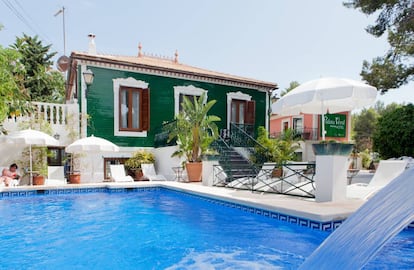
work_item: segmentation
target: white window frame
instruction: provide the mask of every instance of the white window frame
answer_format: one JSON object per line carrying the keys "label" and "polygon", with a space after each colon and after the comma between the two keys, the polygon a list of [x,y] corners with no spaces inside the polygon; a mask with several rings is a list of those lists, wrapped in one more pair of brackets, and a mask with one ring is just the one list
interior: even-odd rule
{"label": "white window frame", "polygon": [[129,77],[130,78],[119,78],[113,79],[114,111],[114,135],[116,136],[133,137],[147,137],[147,131],[136,132],[126,131],[120,131],[119,128],[119,91],[121,86],[128,87],[145,89],[149,89],[148,88],[149,83],[142,81]]}
{"label": "white window frame", "polygon": [[239,91],[237,92],[231,92],[227,93],[227,127],[228,131],[230,129],[231,113],[231,104],[233,99],[248,101],[251,101],[252,97],[249,95]]}
{"label": "white window frame", "polygon": [[196,87],[192,85],[188,85],[190,86],[174,86],[174,110],[175,116],[178,115],[180,106],[179,102],[180,100],[180,95],[187,95],[200,97],[203,93],[205,93],[205,97],[204,104],[208,100],[207,95],[208,91],[204,89]]}
{"label": "white window frame", "polygon": [[281,122],[281,133],[283,133],[285,131],[284,128],[285,123],[288,123],[288,128],[291,128],[291,123],[290,118],[285,118],[287,119],[283,119]]}
{"label": "white window frame", "polygon": [[303,115],[299,115],[301,116],[293,116],[292,119],[292,128],[293,130],[294,126],[295,119],[301,119],[302,123],[302,130],[298,131],[302,133],[304,132],[304,119]]}

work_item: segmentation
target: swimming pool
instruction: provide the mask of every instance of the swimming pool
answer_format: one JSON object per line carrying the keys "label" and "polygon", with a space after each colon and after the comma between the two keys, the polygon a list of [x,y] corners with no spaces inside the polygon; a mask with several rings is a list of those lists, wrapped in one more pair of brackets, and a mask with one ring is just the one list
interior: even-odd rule
{"label": "swimming pool", "polygon": [[[154,188],[133,192],[96,192],[85,194],[64,194],[53,196],[38,196],[18,197],[0,200],[0,232],[1,237],[0,254],[0,269],[206,269],[296,269],[330,233],[298,226],[234,208],[227,207],[192,195],[162,188]],[[402,269],[410,269],[414,264],[414,232],[405,231],[399,235],[368,265],[366,269],[375,269],[379,266]]]}

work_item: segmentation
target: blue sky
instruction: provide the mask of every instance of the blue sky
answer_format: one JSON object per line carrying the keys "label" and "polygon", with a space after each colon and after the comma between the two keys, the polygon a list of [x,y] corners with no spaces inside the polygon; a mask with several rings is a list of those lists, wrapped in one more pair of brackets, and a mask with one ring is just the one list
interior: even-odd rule
{"label": "blue sky", "polygon": [[[208,69],[277,83],[282,90],[289,86],[290,82],[295,80],[301,83],[321,77],[341,77],[359,80],[362,62],[384,54],[389,49],[385,38],[376,38],[366,33],[364,28],[374,21],[375,17],[369,17],[356,10],[345,8],[339,0],[316,0],[312,1],[298,0],[260,0],[256,1],[238,0],[217,0],[201,1],[179,0],[174,1],[160,0],[121,0],[117,1],[79,0],[1,0],[0,5],[0,22],[5,27],[0,33],[0,45],[7,46],[14,42],[16,35],[20,36],[24,33],[31,35],[37,34],[47,44],[53,44],[52,49],[58,52],[58,56],[64,55],[62,15],[53,16],[63,5],[65,9],[66,56],[72,51],[86,51],[88,43],[87,34],[95,33],[98,52],[121,55],[136,55],[138,43],[141,42],[145,53],[174,57],[174,50],[178,50],[180,62],[190,65]],[[377,98],[387,104],[409,102],[414,103],[413,83],[409,84]]]}

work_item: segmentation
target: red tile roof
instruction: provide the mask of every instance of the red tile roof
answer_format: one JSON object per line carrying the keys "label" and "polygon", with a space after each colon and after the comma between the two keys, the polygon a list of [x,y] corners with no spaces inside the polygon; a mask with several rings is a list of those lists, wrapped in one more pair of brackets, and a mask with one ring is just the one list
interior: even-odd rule
{"label": "red tile roof", "polygon": [[72,52],[71,58],[74,59],[100,63],[112,64],[139,68],[143,69],[147,69],[151,71],[168,72],[172,72],[178,75],[190,76],[194,76],[200,79],[212,80],[216,80],[217,83],[234,84],[244,84],[251,85],[251,87],[257,88],[262,90],[273,89],[277,88],[277,84],[228,74],[209,70],[182,64],[172,59],[144,55],[136,56],[124,56],[100,54],[90,54],[83,52]]}

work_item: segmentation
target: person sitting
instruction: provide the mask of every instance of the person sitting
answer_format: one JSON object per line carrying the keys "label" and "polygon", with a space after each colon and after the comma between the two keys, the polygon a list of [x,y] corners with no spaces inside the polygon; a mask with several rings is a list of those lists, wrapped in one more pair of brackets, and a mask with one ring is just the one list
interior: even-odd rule
{"label": "person sitting", "polygon": [[18,180],[20,177],[17,172],[18,167],[17,164],[13,163],[14,164],[11,164],[9,168],[4,168],[2,172],[2,176],[0,178],[0,182],[4,182],[6,186],[10,186],[11,182],[12,184],[14,180]]}

